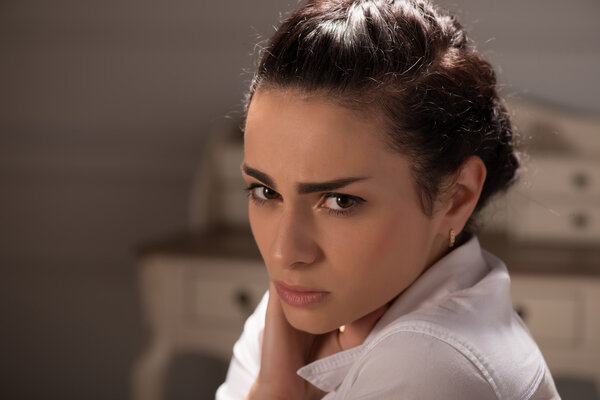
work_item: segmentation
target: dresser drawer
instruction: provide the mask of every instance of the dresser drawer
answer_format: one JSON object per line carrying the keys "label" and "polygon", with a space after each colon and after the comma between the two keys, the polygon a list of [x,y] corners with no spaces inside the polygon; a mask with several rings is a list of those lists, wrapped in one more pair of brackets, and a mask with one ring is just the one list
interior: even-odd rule
{"label": "dresser drawer", "polygon": [[550,240],[574,242],[600,243],[600,206],[591,202],[583,202],[574,200],[570,202],[561,202],[548,198],[541,198],[536,201],[519,201],[518,205],[513,210],[511,229],[514,233],[516,239],[523,240]]}
{"label": "dresser drawer", "polygon": [[216,261],[214,262],[206,262],[204,266],[190,271],[184,282],[184,287],[186,310],[185,315],[190,321],[209,325],[241,326],[248,316],[253,312],[268,288],[268,275],[263,265],[234,264]]}
{"label": "dresser drawer", "polygon": [[548,158],[538,157],[526,165],[526,173],[520,183],[521,188],[538,195],[547,195],[577,197],[577,196],[592,197],[600,197],[600,162],[589,160],[582,161],[571,158],[547,157]]}
{"label": "dresser drawer", "polygon": [[532,293],[516,290],[513,293],[513,305],[529,329],[532,335],[537,341],[570,347],[575,346],[582,333],[581,326],[582,321],[581,312],[583,305],[582,299],[578,297],[576,293],[562,293],[556,296]]}
{"label": "dresser drawer", "polygon": [[600,303],[600,275],[587,275],[511,274],[511,293],[515,309],[523,315],[523,319],[537,343],[552,373],[557,375],[589,377],[600,384],[600,315],[597,308]]}

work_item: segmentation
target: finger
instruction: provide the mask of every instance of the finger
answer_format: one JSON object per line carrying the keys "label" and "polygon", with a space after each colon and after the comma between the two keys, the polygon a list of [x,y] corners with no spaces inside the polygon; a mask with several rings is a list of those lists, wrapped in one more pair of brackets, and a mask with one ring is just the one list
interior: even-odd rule
{"label": "finger", "polygon": [[267,307],[265,325],[263,337],[262,358],[264,362],[262,366],[276,371],[281,368],[285,370],[292,368],[300,368],[304,363],[304,359],[310,347],[313,336],[295,329],[287,320],[278,294],[272,282],[269,289],[269,299]]}
{"label": "finger", "polygon": [[283,395],[289,391],[301,393],[305,390],[305,383],[296,373],[297,369],[304,365],[301,348],[297,332],[289,323],[285,317],[277,291],[271,282],[269,290],[269,298],[266,312],[261,355],[261,365],[257,380],[254,385],[254,393],[260,393],[257,398],[268,398],[275,394]]}
{"label": "finger", "polygon": [[298,346],[298,340],[307,336],[307,334],[296,329],[289,323],[285,315],[280,298],[274,284],[271,281],[269,288],[269,299],[267,307],[267,312],[265,324],[265,330],[274,335],[273,339],[277,340],[277,344],[284,344],[287,342],[293,342],[294,345]]}

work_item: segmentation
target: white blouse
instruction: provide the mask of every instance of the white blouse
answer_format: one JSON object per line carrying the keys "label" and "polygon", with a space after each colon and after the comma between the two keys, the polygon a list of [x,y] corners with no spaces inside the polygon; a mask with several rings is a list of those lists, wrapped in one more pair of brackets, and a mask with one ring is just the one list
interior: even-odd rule
{"label": "white blouse", "polygon": [[[297,374],[328,394],[323,399],[329,400],[348,399],[442,399],[448,400],[486,399],[560,399],[542,354],[523,323],[513,310],[510,297],[510,278],[503,262],[481,248],[476,237],[472,237],[469,241],[453,250],[432,266],[395,300],[361,345],[313,362],[299,369]],[[261,347],[268,292],[245,324],[243,333],[235,345],[226,380],[216,392],[216,400],[244,399],[259,372]]]}

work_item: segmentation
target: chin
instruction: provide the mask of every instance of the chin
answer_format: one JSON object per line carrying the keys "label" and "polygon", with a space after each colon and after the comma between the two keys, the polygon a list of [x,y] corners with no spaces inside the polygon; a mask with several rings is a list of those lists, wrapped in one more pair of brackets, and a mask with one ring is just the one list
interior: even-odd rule
{"label": "chin", "polygon": [[317,335],[327,333],[336,329],[340,326],[329,318],[327,318],[319,313],[315,310],[305,309],[307,310],[288,309],[284,308],[284,313],[287,320],[294,328],[304,332]]}

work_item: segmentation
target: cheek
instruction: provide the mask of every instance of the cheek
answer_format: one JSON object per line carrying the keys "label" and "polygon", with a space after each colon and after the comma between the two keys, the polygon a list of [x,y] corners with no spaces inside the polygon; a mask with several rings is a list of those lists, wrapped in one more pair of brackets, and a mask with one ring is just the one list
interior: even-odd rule
{"label": "cheek", "polygon": [[339,274],[346,277],[352,276],[356,287],[363,287],[365,282],[388,287],[392,290],[403,290],[424,267],[424,260],[422,256],[426,233],[423,222],[420,217],[410,216],[395,217],[383,216],[376,222],[364,226],[357,230],[357,234],[339,245],[331,255],[336,254],[340,256],[334,263]]}
{"label": "cheek", "polygon": [[257,210],[256,207],[250,206],[248,215],[252,234],[262,256],[263,260],[267,261],[267,244],[270,243],[271,237],[269,236],[273,234],[273,229],[270,225],[270,221],[265,213],[260,210]]}

